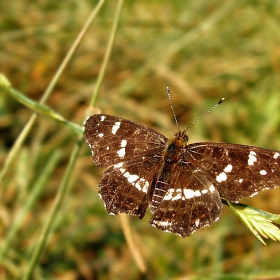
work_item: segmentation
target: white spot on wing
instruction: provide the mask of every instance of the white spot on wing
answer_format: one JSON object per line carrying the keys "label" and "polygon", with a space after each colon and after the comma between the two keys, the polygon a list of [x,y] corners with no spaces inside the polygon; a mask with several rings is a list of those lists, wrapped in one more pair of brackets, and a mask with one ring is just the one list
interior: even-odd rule
{"label": "white spot on wing", "polygon": [[137,189],[141,191],[141,186],[137,181],[134,185]]}
{"label": "white spot on wing", "polygon": [[209,191],[213,193],[215,190],[215,188],[213,184],[209,187]]}
{"label": "white spot on wing", "polygon": [[267,175],[267,171],[263,170],[261,170],[260,173],[262,175]]}
{"label": "white spot on wing", "polygon": [[99,133],[98,135],[100,138],[104,136],[104,134],[103,133]]}
{"label": "white spot on wing", "polygon": [[194,193],[194,194],[196,197],[201,196],[201,192],[198,190],[197,189]]}
{"label": "white spot on wing", "polygon": [[149,182],[144,180],[145,179],[140,178],[144,181],[145,181],[144,185],[142,189],[143,192],[147,193],[148,188],[149,186]]}
{"label": "white spot on wing", "polygon": [[220,173],[217,177],[216,175],[216,181],[219,182],[219,183],[227,180],[227,176],[225,172]]}
{"label": "white spot on wing", "polygon": [[225,173],[226,171],[227,173],[232,171],[233,166],[230,164],[228,164],[224,169]]}
{"label": "white spot on wing", "polygon": [[239,179],[239,183],[242,183],[243,181],[243,179]]}
{"label": "white spot on wing", "polygon": [[133,174],[135,175],[130,175],[127,179],[129,180],[127,181],[131,183],[136,181],[139,177],[140,176]]}
{"label": "white spot on wing", "polygon": [[256,154],[254,151],[250,151],[248,158],[248,165],[255,165],[253,164],[257,161]]}
{"label": "white spot on wing", "polygon": [[277,159],[279,156],[280,155],[279,152],[276,152],[273,157],[275,159]]}
{"label": "white spot on wing", "polygon": [[164,227],[168,227],[166,226],[172,225],[172,222],[164,221],[153,221],[153,224],[159,226]]}
{"label": "white spot on wing", "polygon": [[127,143],[127,140],[122,140],[121,143],[121,147],[125,147]]}
{"label": "white spot on wing", "polygon": [[195,222],[196,227],[198,227],[200,223],[200,219],[196,219]]}
{"label": "white spot on wing", "polygon": [[106,117],[103,115],[101,117],[101,121],[104,121]]}
{"label": "white spot on wing", "polygon": [[116,134],[116,133],[120,127],[121,122],[117,122],[113,125],[112,130],[112,134]]}
{"label": "white spot on wing", "polygon": [[118,151],[117,152],[119,156],[120,157],[124,157],[125,155],[125,148],[122,148]]}
{"label": "white spot on wing", "polygon": [[209,190],[205,189],[201,191],[202,194],[206,194],[208,191]]}
{"label": "white spot on wing", "polygon": [[[147,181],[143,178],[139,178],[139,176],[135,174],[131,174],[123,168],[120,168],[119,170],[131,185],[135,187],[140,191],[147,193],[149,185],[149,182]],[[115,164],[114,167],[122,167],[123,163],[117,163],[119,164]]]}
{"label": "white spot on wing", "polygon": [[123,163],[121,162],[119,163],[114,165],[114,168],[119,168],[123,166]]}
{"label": "white spot on wing", "polygon": [[172,188],[168,190],[165,195],[163,199],[164,200],[171,200],[174,192],[174,189]]}
{"label": "white spot on wing", "polygon": [[195,195],[194,191],[190,189],[184,189],[183,191],[186,199],[189,199],[194,197]]}
{"label": "white spot on wing", "polygon": [[172,201],[181,199],[182,197],[182,190],[181,189],[177,189],[175,193],[176,193],[176,195],[172,197]]}
{"label": "white spot on wing", "polygon": [[127,140],[122,140],[121,143],[121,147],[123,147],[119,150],[117,152],[119,156],[120,157],[124,157],[126,153],[125,148],[127,144]]}

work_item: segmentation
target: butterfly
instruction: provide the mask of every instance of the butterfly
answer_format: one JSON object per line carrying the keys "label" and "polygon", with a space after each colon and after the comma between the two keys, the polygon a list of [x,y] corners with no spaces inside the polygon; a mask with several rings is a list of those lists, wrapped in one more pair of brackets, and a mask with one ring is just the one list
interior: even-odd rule
{"label": "butterfly", "polygon": [[186,130],[176,132],[171,142],[159,132],[151,128],[123,118],[102,114],[96,114],[88,118],[84,125],[84,137],[91,150],[93,160],[98,167],[107,167],[98,185],[98,192],[104,204],[106,211],[110,214],[124,213],[143,218],[149,206],[152,214],[149,224],[161,230],[177,234],[183,237],[188,236],[200,228],[210,225],[219,219],[222,209],[222,198],[232,202],[237,202],[243,197],[250,197],[265,189],[276,187],[280,186],[280,152],[257,147],[227,143],[203,142],[189,144]]}

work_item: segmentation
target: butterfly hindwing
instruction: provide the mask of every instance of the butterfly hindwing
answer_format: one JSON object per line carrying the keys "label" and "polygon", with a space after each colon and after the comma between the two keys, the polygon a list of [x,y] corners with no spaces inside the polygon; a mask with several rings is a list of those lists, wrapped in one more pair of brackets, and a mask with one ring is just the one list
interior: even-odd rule
{"label": "butterfly hindwing", "polygon": [[[161,201],[154,210],[150,224],[162,230],[178,234],[184,237],[188,236],[198,229],[211,224],[219,218],[222,208],[222,203],[218,192],[210,181],[198,170],[193,170],[193,165],[181,163],[177,168],[172,175],[172,179],[168,184],[166,188],[167,189]],[[162,189],[161,182],[160,179],[156,184],[156,188]]]}
{"label": "butterfly hindwing", "polygon": [[104,203],[106,210],[109,214],[114,214],[125,213],[143,218],[145,214],[146,210],[149,205],[153,191],[151,188],[152,182],[158,171],[164,158],[160,155],[154,155],[151,157],[147,157],[141,158],[141,162],[137,161],[133,159],[129,161],[116,164],[110,167],[103,173],[103,177],[99,183],[99,193]]}

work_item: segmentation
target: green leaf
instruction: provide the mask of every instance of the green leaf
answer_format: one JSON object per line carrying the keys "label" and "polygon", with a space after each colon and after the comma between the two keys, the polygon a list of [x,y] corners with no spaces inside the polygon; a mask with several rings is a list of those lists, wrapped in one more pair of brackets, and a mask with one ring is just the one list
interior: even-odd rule
{"label": "green leaf", "polygon": [[280,241],[280,229],[275,225],[273,223],[280,225],[280,215],[273,214],[259,209],[255,207],[240,203],[232,203],[228,201],[223,199],[223,203],[229,206],[240,219],[258,239],[265,245],[266,245],[262,237],[276,241]]}

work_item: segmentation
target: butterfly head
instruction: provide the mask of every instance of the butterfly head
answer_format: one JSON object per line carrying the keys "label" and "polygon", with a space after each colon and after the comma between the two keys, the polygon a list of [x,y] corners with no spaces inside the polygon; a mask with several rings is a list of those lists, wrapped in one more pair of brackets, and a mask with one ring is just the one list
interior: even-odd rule
{"label": "butterfly head", "polygon": [[170,163],[174,163],[178,161],[188,144],[188,139],[189,139],[185,131],[178,131],[174,136],[173,140],[172,141],[169,145],[167,149],[166,157],[166,161]]}
{"label": "butterfly head", "polygon": [[182,144],[180,145],[186,146],[188,142],[189,138],[187,134],[186,135],[186,130],[182,131],[179,130],[174,136],[174,141],[178,141]]}

